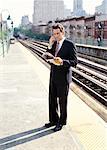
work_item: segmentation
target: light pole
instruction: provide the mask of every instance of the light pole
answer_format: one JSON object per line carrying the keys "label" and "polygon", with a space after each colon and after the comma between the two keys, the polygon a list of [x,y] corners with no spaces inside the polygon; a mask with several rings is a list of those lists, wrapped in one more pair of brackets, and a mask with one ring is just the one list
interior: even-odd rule
{"label": "light pole", "polygon": [[[7,20],[11,20],[9,12],[7,9],[5,9],[1,11],[0,16],[1,20],[0,18],[0,27],[1,37],[1,41],[3,53],[3,58],[5,53],[5,52],[4,48],[5,50],[4,45],[4,41],[5,39],[4,38],[5,34],[6,34],[6,42],[7,40],[7,34],[8,34],[7,31],[8,31]],[[3,16],[3,12],[6,12],[4,11],[8,12],[8,16],[6,20],[7,21],[4,21]],[[6,33],[4,32],[5,31],[6,31]],[[8,48],[7,51],[8,53]],[[13,25],[12,24],[12,26],[13,26]],[[5,30],[4,29],[5,27]]]}
{"label": "light pole", "polygon": [[2,13],[0,14],[1,16],[0,15],[1,20],[0,27],[1,31],[0,29],[1,33],[1,41],[3,53],[3,58],[4,56],[4,47],[3,34],[3,24],[2,17]]}
{"label": "light pole", "polygon": [[11,21],[10,24],[12,25],[8,26],[8,22],[7,22],[6,31],[7,37],[6,35],[7,39],[6,37],[7,41],[6,39],[7,45],[7,52],[8,54],[8,50],[10,45],[10,40],[12,36],[13,38],[13,21],[11,19],[10,15],[8,15],[7,20],[8,21],[10,20]]}
{"label": "light pole", "polygon": [[10,17],[10,14],[7,19],[8,20],[12,21],[10,22],[11,26],[12,27],[8,27],[8,22],[7,25],[7,29],[6,27],[7,31],[7,53],[10,45],[10,39],[13,38],[13,22]]}

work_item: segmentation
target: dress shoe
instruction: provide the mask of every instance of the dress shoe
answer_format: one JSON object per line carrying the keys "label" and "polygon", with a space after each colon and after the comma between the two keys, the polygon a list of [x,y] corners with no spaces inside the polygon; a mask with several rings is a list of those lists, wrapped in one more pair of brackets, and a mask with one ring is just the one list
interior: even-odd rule
{"label": "dress shoe", "polygon": [[45,124],[45,127],[47,128],[57,125],[54,123],[50,123],[52,122]]}
{"label": "dress shoe", "polygon": [[54,127],[53,131],[56,132],[62,129],[63,125],[59,124],[57,124],[55,128]]}

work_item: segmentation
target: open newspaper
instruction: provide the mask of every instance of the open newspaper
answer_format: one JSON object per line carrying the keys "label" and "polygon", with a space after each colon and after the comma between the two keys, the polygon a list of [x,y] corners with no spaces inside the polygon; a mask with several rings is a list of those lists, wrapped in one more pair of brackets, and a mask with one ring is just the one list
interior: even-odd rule
{"label": "open newspaper", "polygon": [[45,60],[46,58],[46,61],[55,65],[58,65],[59,67],[60,63],[56,63],[55,59],[54,61],[55,56],[54,56],[50,53],[48,52],[46,52],[42,55]]}
{"label": "open newspaper", "polygon": [[54,59],[54,57],[51,53],[47,52],[46,51],[43,55],[43,58],[48,59]]}

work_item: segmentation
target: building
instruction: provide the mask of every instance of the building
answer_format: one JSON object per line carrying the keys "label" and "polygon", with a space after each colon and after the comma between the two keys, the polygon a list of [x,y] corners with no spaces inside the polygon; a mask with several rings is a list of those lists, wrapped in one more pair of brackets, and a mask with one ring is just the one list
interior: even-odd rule
{"label": "building", "polygon": [[64,12],[64,18],[68,18],[71,17],[71,10],[69,9],[65,9]]}
{"label": "building", "polygon": [[101,5],[96,7],[95,10],[96,17],[96,21],[102,21],[107,20],[107,0],[103,0],[102,4]]}
{"label": "building", "polygon": [[101,5],[96,7],[95,12],[96,16],[95,21],[95,38],[99,38],[99,36],[104,46],[104,42],[105,44],[107,41],[107,0],[103,0]]}
{"label": "building", "polygon": [[102,15],[107,17],[107,0],[103,0],[101,5],[96,7],[95,9],[95,13],[101,15],[102,14],[104,14]]}
{"label": "building", "polygon": [[48,34],[47,31],[47,24],[43,24],[45,23],[41,24],[37,26],[32,26],[32,31],[37,34],[37,33],[42,34]]}
{"label": "building", "polygon": [[21,27],[23,27],[23,29],[28,29],[28,30],[32,28],[32,24],[29,20],[29,17],[27,16],[22,16],[21,23]]}
{"label": "building", "polygon": [[85,10],[83,10],[83,1],[81,0],[74,0],[73,3],[73,9],[72,16],[76,17],[85,16],[86,14]]}
{"label": "building", "polygon": [[22,26],[25,26],[29,24],[29,18],[26,14],[26,16],[22,16],[21,23]]}
{"label": "building", "polygon": [[85,16],[85,21],[84,32],[85,42],[86,44],[90,44],[94,45],[95,33],[95,15],[90,16],[86,17]]}
{"label": "building", "polygon": [[34,25],[38,25],[42,23],[48,23],[48,21],[53,20],[51,21],[56,20],[56,18],[60,18],[58,19],[64,18],[64,14],[65,10],[63,9],[65,9],[64,2],[63,0],[34,0],[34,8],[33,19],[33,23]]}

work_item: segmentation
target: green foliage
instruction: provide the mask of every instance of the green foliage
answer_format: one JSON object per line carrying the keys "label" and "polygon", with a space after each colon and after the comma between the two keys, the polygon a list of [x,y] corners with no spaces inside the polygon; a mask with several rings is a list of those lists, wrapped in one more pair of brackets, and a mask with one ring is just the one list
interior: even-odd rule
{"label": "green foliage", "polygon": [[47,40],[45,41],[49,40],[49,36],[46,34],[33,33],[31,29],[28,30],[21,27],[17,29],[14,29],[14,32],[19,32],[24,35],[28,37],[28,38],[32,38],[38,40]]}
{"label": "green foliage", "polygon": [[7,32],[6,31],[2,31],[1,33],[0,31],[0,39],[1,39],[4,38],[2,39],[6,38],[7,34]]}
{"label": "green foliage", "polygon": [[45,34],[33,33],[32,30],[25,30],[24,33],[27,37],[33,38],[39,40],[48,40],[49,38],[49,36]]}
{"label": "green foliage", "polygon": [[14,29],[14,33],[18,33],[20,30],[20,29],[15,27]]}

